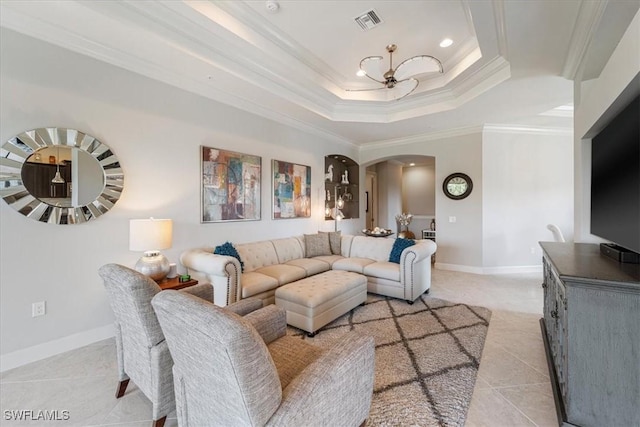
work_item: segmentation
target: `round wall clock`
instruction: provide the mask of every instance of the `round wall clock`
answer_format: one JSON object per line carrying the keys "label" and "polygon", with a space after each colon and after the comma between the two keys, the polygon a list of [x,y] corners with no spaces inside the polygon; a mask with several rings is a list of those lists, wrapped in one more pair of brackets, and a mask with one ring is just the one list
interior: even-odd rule
{"label": "round wall clock", "polygon": [[446,196],[452,199],[457,200],[463,199],[467,197],[472,191],[473,185],[471,178],[467,175],[463,173],[453,173],[445,178],[443,182],[443,190]]}

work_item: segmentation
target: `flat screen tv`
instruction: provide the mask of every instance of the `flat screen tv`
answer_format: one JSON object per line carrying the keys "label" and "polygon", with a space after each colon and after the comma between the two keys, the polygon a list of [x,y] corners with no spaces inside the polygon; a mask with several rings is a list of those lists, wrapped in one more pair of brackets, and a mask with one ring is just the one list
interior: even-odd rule
{"label": "flat screen tv", "polygon": [[633,252],[640,253],[640,96],[638,96],[605,127],[592,141],[591,214],[591,233]]}

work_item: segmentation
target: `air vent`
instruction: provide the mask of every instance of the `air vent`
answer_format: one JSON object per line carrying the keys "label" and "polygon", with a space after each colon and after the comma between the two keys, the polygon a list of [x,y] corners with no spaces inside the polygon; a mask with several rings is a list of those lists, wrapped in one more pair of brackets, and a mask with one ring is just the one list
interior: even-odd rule
{"label": "air vent", "polygon": [[382,23],[382,21],[374,9],[366,12],[355,18],[354,19],[356,23],[360,26],[363,31],[369,30]]}

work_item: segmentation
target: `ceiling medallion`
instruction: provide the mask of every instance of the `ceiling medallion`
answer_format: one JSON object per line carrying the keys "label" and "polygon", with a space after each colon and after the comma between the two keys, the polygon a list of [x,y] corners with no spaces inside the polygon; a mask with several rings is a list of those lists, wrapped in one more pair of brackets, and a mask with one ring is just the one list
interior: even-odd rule
{"label": "ceiling medallion", "polygon": [[363,58],[360,62],[358,75],[365,76],[383,85],[383,87],[368,89],[347,89],[347,91],[365,91],[392,90],[394,99],[399,100],[411,94],[417,87],[419,83],[417,77],[423,74],[436,72],[443,73],[443,67],[441,62],[437,58],[427,55],[420,55],[409,58],[402,62],[394,69],[393,66],[393,54],[398,47],[394,44],[389,44],[386,49],[390,56],[389,61],[389,69],[384,73],[383,57],[379,56],[372,56]]}

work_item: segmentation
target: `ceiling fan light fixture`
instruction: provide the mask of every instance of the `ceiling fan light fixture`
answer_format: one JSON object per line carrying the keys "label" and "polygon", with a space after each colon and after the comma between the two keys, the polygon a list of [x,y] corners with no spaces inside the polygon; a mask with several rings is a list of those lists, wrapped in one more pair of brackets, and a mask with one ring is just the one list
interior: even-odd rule
{"label": "ceiling fan light fixture", "polygon": [[347,89],[347,91],[372,91],[384,89],[393,90],[392,98],[396,100],[402,99],[412,93],[417,87],[419,83],[417,76],[428,73],[438,72],[443,74],[443,67],[441,62],[435,57],[428,55],[420,55],[412,57],[402,62],[394,69],[393,66],[393,54],[398,47],[394,44],[389,44],[385,47],[389,55],[389,69],[385,71],[386,66],[381,56],[371,56],[363,58],[360,62],[360,71],[356,74],[360,76],[365,76],[383,85],[381,88],[365,89]]}

